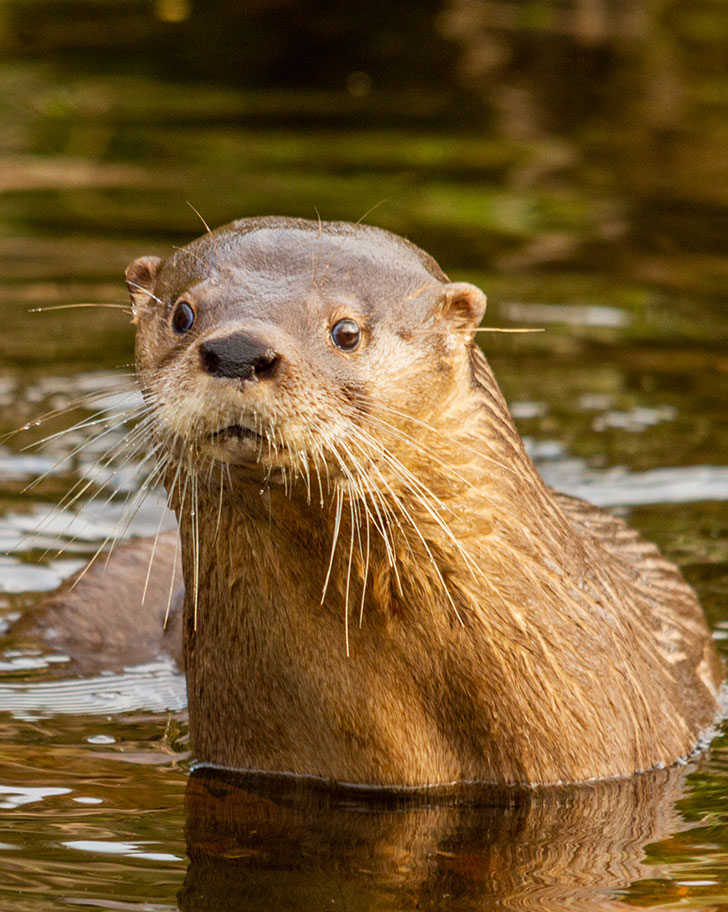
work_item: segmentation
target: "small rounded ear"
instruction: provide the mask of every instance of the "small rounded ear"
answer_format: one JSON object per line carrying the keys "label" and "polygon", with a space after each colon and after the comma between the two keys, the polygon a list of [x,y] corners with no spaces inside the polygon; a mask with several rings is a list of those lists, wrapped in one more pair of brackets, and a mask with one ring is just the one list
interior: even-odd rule
{"label": "small rounded ear", "polygon": [[457,332],[472,334],[479,324],[485,312],[487,301],[485,294],[478,287],[466,282],[456,282],[446,285],[439,302],[439,308],[440,314],[451,326]]}
{"label": "small rounded ear", "polygon": [[144,256],[135,260],[127,267],[125,275],[127,287],[130,295],[135,322],[137,315],[134,308],[142,306],[153,294],[157,274],[162,262],[161,258],[153,256]]}

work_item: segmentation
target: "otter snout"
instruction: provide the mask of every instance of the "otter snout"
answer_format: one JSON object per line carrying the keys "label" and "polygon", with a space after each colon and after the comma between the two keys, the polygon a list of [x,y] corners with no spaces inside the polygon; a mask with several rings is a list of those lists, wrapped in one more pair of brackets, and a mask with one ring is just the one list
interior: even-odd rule
{"label": "otter snout", "polygon": [[260,379],[272,379],[280,367],[281,357],[270,345],[243,332],[237,332],[226,336],[206,340],[199,345],[200,359],[203,369],[212,376],[243,380]]}

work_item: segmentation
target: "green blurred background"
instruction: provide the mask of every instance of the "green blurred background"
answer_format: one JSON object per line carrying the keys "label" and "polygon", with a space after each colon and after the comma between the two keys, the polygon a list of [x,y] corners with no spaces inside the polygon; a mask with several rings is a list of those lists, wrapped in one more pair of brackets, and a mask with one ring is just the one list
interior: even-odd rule
{"label": "green blurred background", "polygon": [[286,0],[235,3],[182,0],[5,0],[0,7],[0,236],[53,236],[98,234],[175,240],[197,233],[200,223],[184,203],[191,200],[211,224],[264,211],[355,220],[381,202],[372,220],[413,237],[453,268],[526,272],[555,266],[619,274],[662,287],[721,294],[728,274],[725,241],[728,221],[728,5],[722,0],[663,2],[659,0],[468,0],[326,3]]}

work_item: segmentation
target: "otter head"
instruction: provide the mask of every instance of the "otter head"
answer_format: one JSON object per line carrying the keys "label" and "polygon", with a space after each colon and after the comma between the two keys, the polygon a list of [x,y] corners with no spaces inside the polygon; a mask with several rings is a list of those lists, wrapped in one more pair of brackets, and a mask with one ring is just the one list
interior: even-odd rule
{"label": "otter head", "polygon": [[202,237],[165,259],[142,257],[129,266],[126,276],[137,327],[137,368],[163,449],[170,453],[185,452],[238,466],[261,466],[268,472],[287,467],[300,474],[313,462],[335,472],[376,448],[378,437],[400,433],[407,416],[416,416],[419,426],[435,426],[444,408],[462,395],[462,377],[469,369],[469,349],[486,305],[482,291],[466,283],[451,283],[432,258],[402,238],[373,227],[277,218],[239,220]]}

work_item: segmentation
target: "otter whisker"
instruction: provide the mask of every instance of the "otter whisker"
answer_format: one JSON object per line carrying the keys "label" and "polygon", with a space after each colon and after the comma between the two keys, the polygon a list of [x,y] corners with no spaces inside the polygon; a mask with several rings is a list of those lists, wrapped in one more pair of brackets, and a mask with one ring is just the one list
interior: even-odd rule
{"label": "otter whisker", "polygon": [[[83,479],[79,479],[69,491],[63,497],[56,506],[56,512],[67,511],[74,506],[88,489],[98,482],[93,476],[83,483]],[[98,459],[96,466],[106,469],[116,455],[116,444]],[[109,483],[108,479],[98,486],[98,490],[86,501],[86,507],[90,506],[94,501],[107,487]],[[133,450],[116,470],[120,471],[136,454],[137,450]],[[66,547],[78,538],[74,536],[57,552],[57,556],[61,554]],[[112,491],[102,507],[107,506],[116,495],[117,491]],[[36,531],[41,531],[51,518],[52,514],[43,522],[39,523]],[[135,470],[137,474],[146,461],[152,456],[150,452]],[[73,520],[69,520],[66,530],[71,524]]]}
{"label": "otter whisker", "polygon": [[[451,507],[446,505],[425,485],[421,482],[395,457],[382,446],[380,452],[382,456],[403,482],[407,483],[410,490],[421,505],[456,547],[468,566],[474,577],[478,575],[479,568],[454,535],[448,525],[428,501],[428,496],[436,506],[440,506],[444,510],[454,512]],[[370,439],[370,444],[376,444],[374,440]],[[367,435],[363,435],[365,440]]]}
{"label": "otter whisker", "polygon": [[321,449],[317,443],[315,443],[313,451],[316,457],[314,464],[319,493],[319,501],[321,509],[323,509],[324,503],[324,499],[323,486],[320,468],[320,464],[323,459],[323,455]]}
{"label": "otter whisker", "polygon": [[[182,518],[185,514],[188,488],[193,477],[193,473],[190,469],[188,461],[188,457],[186,453],[178,463],[177,470],[174,482],[170,489],[169,497],[173,496],[174,488],[177,486],[180,475],[183,471],[183,482],[176,512],[180,521],[180,525],[182,525]],[[197,563],[193,560],[193,585],[195,590],[192,595],[194,608],[193,619],[195,632],[197,628],[196,598],[197,588],[194,584],[195,576],[195,570]],[[193,526],[193,559],[194,559],[195,544],[194,525]]]}
{"label": "otter whisker", "polygon": [[370,413],[367,418],[370,422],[377,425],[396,439],[411,446],[427,457],[428,461],[435,463],[443,469],[449,478],[465,484],[469,488],[473,487],[472,482],[459,472],[455,471],[454,466],[437,456],[432,447],[427,447],[415,438],[386,421]]}
{"label": "otter whisker", "polygon": [[360,225],[377,209],[383,205],[388,202],[388,198],[383,198],[378,202],[373,205],[353,224]]}
{"label": "otter whisker", "polygon": [[311,504],[311,482],[310,469],[308,455],[305,449],[299,449],[296,444],[294,451],[295,464],[301,468],[301,472],[305,480],[306,488],[306,496],[307,504]]}
{"label": "otter whisker", "polygon": [[336,510],[334,530],[332,538],[331,552],[327,571],[324,583],[320,604],[323,606],[328,588],[335,555],[336,547],[338,541],[343,505],[343,490],[337,487],[336,494]]}
{"label": "otter whisker", "polygon": [[[127,455],[117,466],[113,474],[120,472],[140,451],[142,443],[146,443],[147,433],[156,424],[156,415],[149,413],[119,444],[115,444],[103,457],[102,468],[108,467],[121,449],[128,449]],[[146,491],[156,481],[156,477],[160,475],[163,465],[170,457],[168,456],[156,464],[148,474],[137,492],[137,496]],[[159,441],[149,447],[143,459],[135,466],[134,471],[137,475],[141,474],[146,463],[158,455],[161,445]],[[88,502],[90,503],[109,485],[106,480]],[[106,505],[116,496],[117,491],[112,491],[107,499]],[[131,490],[126,498],[127,502],[131,494]],[[134,518],[135,510],[129,521]],[[121,521],[125,518],[125,513]]]}
{"label": "otter whisker", "polygon": [[[388,530],[389,525],[398,527],[403,532],[398,518],[393,512],[391,508],[382,495],[367,476],[366,482],[367,488],[372,501],[372,508],[375,514],[372,518],[372,522],[375,528],[379,533],[383,541],[388,564],[392,569],[398,579],[399,575],[396,551]],[[406,542],[406,537],[403,533],[403,537]]]}
{"label": "otter whisker", "polygon": [[390,536],[389,527],[399,530],[401,540],[412,555],[414,553],[410,541],[399,517],[392,506],[388,503],[383,492],[379,490],[376,484],[367,476],[367,485],[375,511],[380,520],[380,526],[375,525],[382,537],[389,565],[394,575],[397,591],[402,595],[403,589],[396,549],[394,543],[394,536]]}
{"label": "otter whisker", "polygon": [[219,471],[219,491],[217,513],[213,541],[217,541],[221,525],[222,510],[223,506],[224,482],[224,473],[221,468]]}
{"label": "otter whisker", "polygon": [[[368,506],[365,498],[350,498],[350,506],[354,512],[356,534],[360,561],[364,564],[364,570],[362,576],[362,592],[360,601],[359,622],[359,628],[361,629],[363,617],[363,613],[368,577],[369,547],[369,524],[370,518]],[[366,525],[366,551],[362,541],[361,525],[362,520],[362,511]]]}
{"label": "otter whisker", "polygon": [[342,472],[347,480],[352,493],[357,493],[360,498],[364,498],[364,492],[361,486],[360,480],[363,474],[356,455],[346,445],[344,441],[340,440],[338,444],[344,451],[351,461],[351,467],[349,466],[335,447],[331,450],[338,462]]}
{"label": "otter whisker", "polygon": [[[324,469],[326,480],[326,487],[327,493],[330,493],[332,489],[332,480],[329,468],[328,461],[326,460],[324,451],[319,445],[318,449],[321,455],[321,459]],[[323,509],[324,499],[322,494],[321,505]]]}
{"label": "otter whisker", "polygon": [[[65,541],[55,553],[55,557],[59,557],[66,549],[78,539],[78,534],[67,538],[67,531],[72,525],[78,514],[74,514],[68,521],[59,534],[60,537],[64,537]],[[61,511],[60,506],[56,505],[54,509],[42,520],[36,526],[34,532],[36,535],[43,531],[51,522],[54,516],[59,515]],[[63,507],[63,512],[67,512],[94,482],[90,480],[69,503]],[[104,489],[102,486],[86,503],[86,509],[93,501]],[[117,492],[113,492],[102,505],[102,509],[110,503]],[[41,559],[45,558],[51,550],[50,546],[40,554]],[[27,537],[20,542],[27,541]]]}
{"label": "otter whisker", "polygon": [[[387,523],[385,517],[396,520],[380,493],[372,483],[367,473],[360,470],[358,480],[362,503],[367,503],[366,495],[368,491],[372,499],[372,503],[377,519],[372,518],[376,529],[380,534],[384,543],[389,565],[396,571],[396,553],[392,545],[387,532]],[[340,440],[338,445],[342,445],[354,464],[358,464],[358,460],[348,447]],[[330,444],[331,449],[342,465],[343,461],[335,447]]]}
{"label": "otter whisker", "polygon": [[365,501],[361,496],[351,498],[351,504],[353,508],[355,516],[357,537],[357,541],[359,558],[363,561],[364,557],[360,526],[361,522],[361,513],[362,509],[365,509]]}
{"label": "otter whisker", "polygon": [[359,616],[359,627],[362,628],[366,592],[369,573],[370,551],[370,516],[368,508],[365,503],[365,508],[366,524],[365,528],[366,534],[366,544],[364,562],[364,566]]}
{"label": "otter whisker", "polygon": [[467,329],[459,330],[452,327],[448,327],[440,329],[438,328],[426,329],[428,328],[416,329],[411,329],[406,332],[416,335],[462,335],[467,337],[475,333],[481,333],[483,332],[517,334],[522,333],[542,333],[547,330],[544,328],[522,328],[500,327],[480,327],[473,329]]}
{"label": "otter whisker", "polygon": [[[485,584],[497,599],[505,606],[505,602],[502,594],[482,570],[478,564],[459,541],[442,517],[438,515],[432,506],[427,500],[427,493],[434,497],[427,487],[423,485],[409,472],[405,468],[406,476],[399,478],[408,488],[433,521],[438,525],[457,550],[463,559],[472,577]],[[375,446],[380,447],[382,456],[394,471],[396,476],[404,466],[397,460],[393,463],[391,453],[383,449],[377,441],[371,441]],[[424,492],[416,490],[411,487],[412,484],[421,486]]]}
{"label": "otter whisker", "polygon": [[[411,512],[404,505],[402,500],[389,483],[375,463],[372,467],[380,483],[385,487],[397,508],[417,535],[431,563],[446,596],[459,622],[463,623],[460,613],[446,583],[429,545],[423,533]],[[439,525],[443,521],[422,497],[416,494],[416,498],[429,514]],[[443,530],[459,549],[464,552],[461,545],[453,536],[447,525],[443,523]]]}
{"label": "otter whisker", "polygon": [[144,480],[138,490],[134,498],[130,498],[131,491],[125,499],[124,511],[113,536],[111,546],[107,554],[106,561],[107,565],[118,542],[126,533],[150,490],[162,476],[162,465],[158,462]]}
{"label": "otter whisker", "polygon": [[[364,442],[371,446],[374,452],[384,458],[395,471],[402,481],[406,481],[412,486],[418,489],[431,498],[434,503],[443,510],[455,513],[453,508],[446,504],[428,487],[414,476],[411,471],[378,440],[361,428],[357,428],[357,433]],[[462,476],[461,480],[467,482]]]}
{"label": "otter whisker", "polygon": [[[35,535],[44,530],[51,522],[54,516],[62,510],[66,511],[77,502],[90,487],[95,483],[96,479],[92,477],[85,482],[80,478],[65,495],[48,515],[36,525]],[[83,449],[85,445],[89,445],[97,441],[116,428],[112,428],[86,442],[80,447],[76,448],[75,453]],[[103,492],[108,482],[104,482],[99,489],[88,501],[87,505],[93,502],[99,494]],[[104,466],[105,468],[113,458],[115,446],[113,447],[99,459],[103,459],[111,453]],[[74,535],[57,553],[59,555],[78,537]],[[66,530],[73,523],[72,517],[65,526]],[[115,496],[115,492],[111,493],[107,503]],[[45,557],[50,549],[46,549],[41,556]],[[21,545],[27,540],[27,536],[21,540]],[[51,469],[42,476],[47,476]],[[65,530],[61,534],[65,534]]]}
{"label": "otter whisker", "polygon": [[311,454],[314,472],[316,476],[319,493],[319,505],[322,510],[325,504],[323,486],[320,467],[325,461],[322,449],[320,445],[313,435],[312,431],[307,432],[306,446]]}
{"label": "otter whisker", "polygon": [[[373,447],[374,451],[390,462],[391,467],[401,475],[401,479],[409,481],[411,485],[418,487],[427,495],[432,498],[433,502],[444,511],[456,513],[450,505],[445,503],[428,487],[418,480],[410,470],[399,459],[395,457],[390,450],[370,434],[362,429],[357,430],[365,441]],[[447,465],[424,447],[420,447],[423,453],[427,455],[429,459],[443,466],[447,470],[451,469]],[[471,488],[473,486],[468,479],[456,472],[448,471],[450,478],[461,481]],[[386,427],[386,423],[380,421],[380,426]]]}
{"label": "otter whisker", "polygon": [[345,644],[346,656],[350,657],[349,632],[349,599],[354,548],[355,524],[353,503],[354,505],[354,500],[350,496],[349,500],[350,514],[350,537],[348,561],[346,581],[344,613],[345,619]]}
{"label": "otter whisker", "polygon": [[[98,457],[94,468],[104,470],[109,467],[122,449],[128,449],[128,453],[122,462],[118,464],[113,474],[118,474],[137,454],[142,448],[140,444],[147,443],[145,439],[148,420],[151,416],[147,416],[131,433],[120,442],[114,444]],[[67,509],[74,504],[88,487],[98,482],[97,478],[92,475],[82,490],[74,495],[75,489],[82,482],[81,478],[61,500],[58,505],[59,508]],[[110,480],[108,479],[99,485],[99,489],[88,502],[91,503],[108,485]],[[135,470],[137,474],[156,450],[149,452]],[[96,435],[90,443],[95,443],[106,434]],[[112,492],[110,499],[114,497],[116,492]],[[72,500],[67,499],[73,494]]]}
{"label": "otter whisker", "polygon": [[175,547],[170,581],[169,592],[163,620],[163,629],[166,630],[168,623],[172,600],[174,593],[174,584],[176,576],[176,571],[180,546],[180,538],[177,534],[175,541]]}
{"label": "otter whisker", "polygon": [[58,458],[49,469],[37,477],[24,488],[22,494],[30,491],[51,474],[60,464],[71,459],[88,447],[94,444],[99,440],[123,426],[129,419],[138,417],[141,412],[121,412],[115,415],[80,422],[64,431],[50,435],[38,444],[34,443],[22,448],[21,453],[73,432],[86,429],[101,424],[109,424],[109,422],[117,422],[108,426],[104,433],[84,440],[71,451]]}
{"label": "otter whisker", "polygon": [[[164,301],[154,294],[146,287],[136,282],[127,279],[127,284],[134,287],[153,300],[162,306],[164,306]],[[139,308],[135,304],[133,308],[135,312],[138,308],[144,310],[149,309],[143,306]]]}
{"label": "otter whisker", "polygon": [[[170,510],[174,510],[174,500],[183,466],[183,460],[174,460],[170,452],[163,458],[164,464],[164,475],[167,480],[165,483],[166,495],[166,505]],[[171,464],[174,466],[174,473],[170,481],[168,478],[167,470]]]}
{"label": "otter whisker", "polygon": [[[74,581],[71,589],[75,588],[98,558],[113,536],[114,541],[105,561],[108,563],[109,558],[113,552],[115,544],[120,536],[121,532],[116,532],[116,534],[111,533],[105,538],[89,561]],[[142,485],[132,501],[133,509],[129,518],[124,527],[125,532],[148,493],[148,486]],[[156,474],[158,468],[154,468],[146,480]]]}
{"label": "otter whisker", "polygon": [[[0,443],[4,443],[13,437],[45,422],[53,418],[60,417],[70,412],[83,407],[88,403],[105,398],[114,393],[133,392],[136,388],[125,381],[117,384],[113,387],[109,387],[101,392],[96,391],[76,397],[63,406],[52,409],[29,422],[1,436]],[[102,409],[94,413],[98,416],[104,413],[106,409]],[[75,426],[64,430],[64,434],[74,430]],[[134,374],[120,374],[121,379]]]}
{"label": "otter whisker", "polygon": [[81,303],[74,303],[37,307],[28,309],[27,313],[41,313],[53,311],[82,308],[102,308],[119,309],[128,314],[132,313],[129,304],[109,303],[79,302]]}
{"label": "otter whisker", "polygon": [[[166,516],[165,516],[164,512],[162,512],[153,542],[149,559],[141,601],[142,606],[145,603],[150,577],[158,542]],[[162,472],[160,472],[161,477]]]}
{"label": "otter whisker", "polygon": [[[375,510],[380,518],[379,530],[384,542],[389,564],[393,571],[398,588],[401,592],[401,582],[396,557],[396,551],[392,545],[386,530],[387,526],[381,515],[380,510],[399,527],[404,539],[408,545],[407,538],[398,519],[392,512],[381,494],[374,485],[372,485],[367,473],[362,471],[358,458],[346,445],[343,440],[339,440],[338,445],[342,447],[349,457],[353,465],[358,467],[358,475],[355,488],[358,492],[362,501],[366,503],[366,495],[362,484],[366,485],[372,498]],[[352,478],[351,473],[338,451],[336,446],[329,442],[329,448],[347,477]]]}
{"label": "otter whisker", "polygon": [[215,236],[209,225],[200,213],[191,202],[187,201],[187,204],[199,218],[203,225],[210,239],[215,257],[218,269],[221,273],[224,272]]}
{"label": "otter whisker", "polygon": [[[53,465],[21,490],[23,494],[30,492],[53,473],[64,461],[73,457],[85,449],[97,440],[106,435],[106,433],[90,441],[86,441],[69,454],[58,459]],[[71,488],[66,493],[58,504],[59,509],[68,505],[68,499],[84,480],[83,478],[77,480]],[[84,488],[84,492],[90,484],[94,483],[93,477]],[[107,433],[112,433],[110,429]],[[78,498],[74,497],[74,501],[73,502]]]}
{"label": "otter whisker", "polygon": [[459,623],[464,626],[464,622],[453,597],[445,581],[441,571],[432,551],[417,523],[411,513],[403,504],[401,499],[392,489],[380,474],[380,479],[383,482],[393,498],[395,503],[414,531],[422,544],[445,594],[445,595],[453,610]]}
{"label": "otter whisker", "polygon": [[[463,440],[458,439],[457,445],[464,451],[468,452],[480,459],[488,462],[512,474],[522,480],[527,480],[527,476],[520,472],[515,468],[499,461],[480,450],[468,445]],[[411,422],[428,430],[436,434],[440,434],[440,430],[434,426],[412,415],[382,404],[378,404],[378,408],[395,416]]]}
{"label": "otter whisker", "polygon": [[[92,476],[85,481],[80,477],[58,503],[56,508],[67,510],[83,495],[88,488],[97,483],[98,479]],[[97,458],[95,468],[107,469],[118,453],[119,444],[115,443]],[[84,449],[96,443],[109,433],[119,428],[115,427],[88,440],[69,454],[66,458],[71,458]],[[100,485],[97,494],[104,490],[108,483],[108,479]],[[136,454],[136,450],[133,450],[129,458]],[[126,464],[127,458],[120,468]]]}
{"label": "otter whisker", "polygon": [[199,510],[198,487],[197,475],[191,472],[192,478],[192,501],[193,523],[193,555],[194,559],[193,594],[194,604],[193,608],[194,630],[197,631],[199,595],[200,542],[199,535]]}

